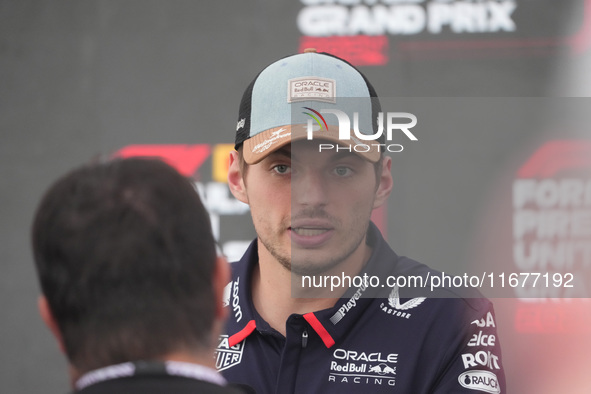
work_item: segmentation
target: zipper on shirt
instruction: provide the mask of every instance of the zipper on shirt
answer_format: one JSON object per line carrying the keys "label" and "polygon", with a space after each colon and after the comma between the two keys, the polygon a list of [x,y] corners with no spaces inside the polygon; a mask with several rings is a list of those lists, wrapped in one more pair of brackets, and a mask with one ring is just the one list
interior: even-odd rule
{"label": "zipper on shirt", "polygon": [[305,330],[302,333],[302,348],[306,348],[308,340],[308,334],[307,329],[303,329]]}

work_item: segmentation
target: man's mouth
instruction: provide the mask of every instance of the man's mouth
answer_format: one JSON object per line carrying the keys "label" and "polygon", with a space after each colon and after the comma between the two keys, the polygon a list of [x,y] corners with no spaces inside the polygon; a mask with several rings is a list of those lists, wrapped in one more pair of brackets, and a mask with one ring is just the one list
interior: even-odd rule
{"label": "man's mouth", "polygon": [[320,228],[300,227],[291,227],[290,229],[298,235],[303,236],[317,236],[325,233],[330,230],[326,228]]}
{"label": "man's mouth", "polygon": [[289,229],[292,243],[292,247],[305,248],[314,248],[319,247],[326,243],[334,234],[334,229],[331,224],[327,220],[319,219],[295,219]]}

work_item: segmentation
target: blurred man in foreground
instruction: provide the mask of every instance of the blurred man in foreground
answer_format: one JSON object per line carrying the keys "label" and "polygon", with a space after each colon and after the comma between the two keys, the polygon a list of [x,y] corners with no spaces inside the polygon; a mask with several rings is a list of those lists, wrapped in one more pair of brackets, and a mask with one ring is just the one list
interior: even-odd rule
{"label": "blurred man in foreground", "polygon": [[242,391],[226,386],[225,379],[214,370],[213,350],[225,317],[221,299],[229,271],[226,260],[217,257],[208,214],[190,182],[162,161],[135,158],[90,165],[74,170],[53,184],[40,203],[33,225],[32,240],[35,261],[43,294],[39,297],[39,307],[42,318],[53,333],[69,362],[72,385],[77,393],[238,393]]}

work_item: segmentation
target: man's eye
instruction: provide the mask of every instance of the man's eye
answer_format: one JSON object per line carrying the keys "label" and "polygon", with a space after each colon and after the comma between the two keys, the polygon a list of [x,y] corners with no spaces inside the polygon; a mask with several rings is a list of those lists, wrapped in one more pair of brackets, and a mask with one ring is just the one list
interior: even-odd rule
{"label": "man's eye", "polygon": [[341,177],[352,175],[352,171],[349,167],[345,167],[341,166],[340,167],[336,167],[334,170],[335,174]]}
{"label": "man's eye", "polygon": [[290,172],[290,167],[287,165],[283,165],[283,164],[281,165],[277,165],[273,167],[273,169],[276,173],[281,174],[286,174]]}

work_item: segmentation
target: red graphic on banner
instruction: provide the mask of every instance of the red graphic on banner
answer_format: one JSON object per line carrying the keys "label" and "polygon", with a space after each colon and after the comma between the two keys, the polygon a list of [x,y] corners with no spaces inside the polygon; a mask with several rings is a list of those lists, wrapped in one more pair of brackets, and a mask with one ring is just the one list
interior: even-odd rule
{"label": "red graphic on banner", "polygon": [[205,144],[198,144],[196,145],[133,145],[125,147],[116,152],[114,156],[125,157],[135,157],[139,156],[148,157],[157,157],[161,159],[177,169],[180,173],[186,176],[193,176],[209,156],[211,149],[209,145]]}
{"label": "red graphic on banner", "polygon": [[568,141],[551,141],[547,143],[542,147],[522,166],[518,172],[519,178],[550,177],[555,175],[560,171],[572,169],[591,168],[591,141],[566,140]]}
{"label": "red graphic on banner", "polygon": [[300,39],[299,51],[302,52],[307,48],[315,48],[320,52],[328,52],[332,54],[348,60],[351,63],[358,66],[379,66],[388,64],[388,52],[389,48],[387,36],[383,35],[374,36],[359,35],[355,36],[343,36],[321,37],[302,36]]}
{"label": "red graphic on banner", "polygon": [[518,305],[515,314],[515,328],[517,332],[528,333],[584,333],[588,331],[591,326],[591,315],[589,312],[590,304],[588,300],[572,300],[568,303],[553,304],[549,303]]}

